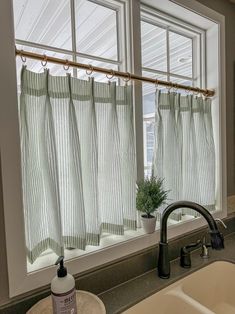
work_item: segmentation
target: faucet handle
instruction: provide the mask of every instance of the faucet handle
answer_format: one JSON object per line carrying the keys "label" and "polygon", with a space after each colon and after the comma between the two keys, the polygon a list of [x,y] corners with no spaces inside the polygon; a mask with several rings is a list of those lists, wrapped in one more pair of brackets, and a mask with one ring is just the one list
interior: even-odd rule
{"label": "faucet handle", "polygon": [[219,218],[215,218],[215,221],[220,222],[225,229],[227,229],[227,225]]}
{"label": "faucet handle", "polygon": [[201,240],[199,240],[195,243],[193,243],[183,247],[182,249],[181,247],[180,258],[180,266],[184,268],[190,268],[191,266],[191,256],[190,254],[193,248],[195,248],[201,244]]}
{"label": "faucet handle", "polygon": [[208,248],[212,246],[211,245],[210,243],[207,243],[206,236],[206,234],[202,239],[201,245],[202,244],[201,248],[201,252],[200,256],[204,259],[210,258],[209,257],[209,252]]}

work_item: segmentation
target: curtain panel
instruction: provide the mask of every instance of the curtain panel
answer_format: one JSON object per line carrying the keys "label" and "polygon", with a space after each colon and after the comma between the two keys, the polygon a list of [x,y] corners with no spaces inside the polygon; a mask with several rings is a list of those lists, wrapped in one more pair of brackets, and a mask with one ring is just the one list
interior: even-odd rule
{"label": "curtain panel", "polygon": [[23,67],[21,77],[20,116],[22,161],[23,202],[24,208],[26,243],[29,261],[33,263],[38,256],[45,250],[51,248],[57,255],[63,255],[65,246],[84,250],[87,245],[100,245],[100,234],[104,231],[120,235],[124,233],[124,227],[135,229],[136,225],[135,187],[136,179],[136,162],[132,107],[132,86],[116,86],[115,81],[109,84],[96,82],[92,79],[88,81],[76,79],[70,76],[50,76],[48,69],[41,73],[34,73]]}
{"label": "curtain panel", "polygon": [[[199,97],[191,95],[183,95],[173,92],[164,93],[159,90],[156,91],[155,124],[155,139],[153,163],[153,175],[164,179],[164,185],[165,189],[170,190],[169,195],[169,202],[181,200],[187,200],[199,203],[211,210],[215,209],[215,151],[211,110],[211,99]],[[198,216],[196,212],[190,209],[183,209],[178,211],[178,220],[182,213]]]}

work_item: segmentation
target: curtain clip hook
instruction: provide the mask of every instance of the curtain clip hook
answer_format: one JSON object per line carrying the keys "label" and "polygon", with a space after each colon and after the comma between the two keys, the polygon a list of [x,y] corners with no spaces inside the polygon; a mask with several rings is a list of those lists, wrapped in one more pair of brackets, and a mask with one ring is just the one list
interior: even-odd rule
{"label": "curtain clip hook", "polygon": [[173,84],[172,82],[173,90],[173,92],[177,93],[178,89],[178,84],[176,83]]}
{"label": "curtain clip hook", "polygon": [[115,76],[115,72],[112,68],[110,71],[110,74],[106,74],[107,80],[108,78],[108,83],[110,84],[111,83],[111,79]]}
{"label": "curtain clip hook", "polygon": [[173,82],[169,82],[167,86],[165,87],[168,89],[169,93],[170,91],[173,87],[174,86]]}
{"label": "curtain clip hook", "polygon": [[65,65],[63,65],[64,70],[67,71],[68,71],[70,67],[70,63],[68,59],[65,60]]}
{"label": "curtain clip hook", "polygon": [[94,71],[94,69],[92,65],[90,64],[88,64],[88,68],[90,69],[86,69],[86,74],[89,76],[91,76]]}
{"label": "curtain clip hook", "polygon": [[43,60],[41,62],[42,66],[45,68],[47,64],[47,56],[45,53],[43,56]]}
{"label": "curtain clip hook", "polygon": [[20,52],[20,57],[23,63],[26,63],[26,57],[23,56],[24,51],[21,49]]}
{"label": "curtain clip hook", "polygon": [[198,96],[200,94],[200,90],[197,86],[196,88],[196,91],[193,91],[193,95]]}
{"label": "curtain clip hook", "polygon": [[155,79],[155,88],[158,89],[159,85],[159,80],[157,79]]}
{"label": "curtain clip hook", "polygon": [[131,79],[131,74],[128,72],[126,72],[127,77],[125,79],[123,76],[123,80],[127,86],[128,83]]}

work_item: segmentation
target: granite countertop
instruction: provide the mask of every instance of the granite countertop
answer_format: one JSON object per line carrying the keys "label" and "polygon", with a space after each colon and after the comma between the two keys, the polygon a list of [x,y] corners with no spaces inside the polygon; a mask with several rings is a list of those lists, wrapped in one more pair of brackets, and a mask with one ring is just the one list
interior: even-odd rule
{"label": "granite countertop", "polygon": [[179,266],[179,257],[171,262],[171,277],[168,279],[160,279],[157,274],[157,269],[152,270],[142,275],[113,288],[98,295],[104,303],[106,308],[107,314],[118,314],[149,296],[153,294],[178,280],[211,263],[220,260],[229,261],[235,263],[235,233],[231,233],[225,237],[225,249],[218,251],[210,249],[209,252],[210,256],[207,260],[200,257],[200,248],[191,253],[192,267],[189,269],[185,269]]}

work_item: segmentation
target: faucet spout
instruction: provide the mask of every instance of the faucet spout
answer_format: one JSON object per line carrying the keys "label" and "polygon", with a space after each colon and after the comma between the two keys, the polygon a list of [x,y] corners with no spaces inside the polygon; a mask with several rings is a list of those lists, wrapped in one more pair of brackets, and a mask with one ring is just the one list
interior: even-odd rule
{"label": "faucet spout", "polygon": [[223,236],[218,230],[216,222],[211,214],[207,209],[200,205],[196,203],[188,201],[179,201],[169,205],[164,211],[162,215],[161,223],[160,236],[159,248],[158,271],[159,277],[164,278],[169,278],[170,274],[170,265],[168,253],[167,232],[167,221],[170,214],[175,210],[181,208],[190,208],[196,211],[202,215],[206,220],[209,226],[211,239],[211,245],[213,249],[219,250],[224,248],[224,243]]}

